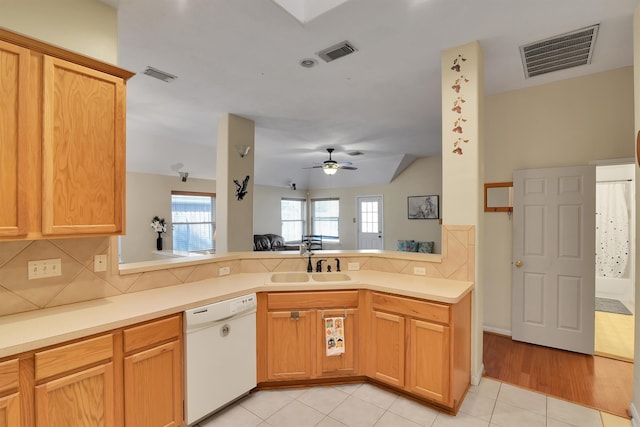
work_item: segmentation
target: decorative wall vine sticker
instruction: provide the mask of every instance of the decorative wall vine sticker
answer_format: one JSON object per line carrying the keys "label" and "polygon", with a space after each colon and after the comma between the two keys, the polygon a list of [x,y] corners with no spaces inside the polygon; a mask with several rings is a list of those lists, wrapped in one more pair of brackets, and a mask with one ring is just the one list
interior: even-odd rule
{"label": "decorative wall vine sticker", "polygon": [[460,53],[457,58],[453,60],[453,65],[451,68],[451,70],[458,72],[460,72],[462,62],[466,61],[466,60]]}
{"label": "decorative wall vine sticker", "polygon": [[462,104],[466,102],[462,97],[459,97],[455,100],[454,101],[452,111],[457,112],[455,113],[461,114],[462,112]]}
{"label": "decorative wall vine sticker", "polygon": [[454,121],[454,128],[452,129],[452,133],[453,132],[461,134],[463,133],[462,124],[463,123],[467,121],[467,120],[461,117],[460,117]]}
{"label": "decorative wall vine sticker", "polygon": [[[468,121],[462,117],[462,104],[466,102],[461,93],[463,85],[469,82],[469,79],[463,75],[461,75],[455,79],[454,83],[451,87],[454,92],[461,95],[454,99],[453,104],[452,111],[459,115],[453,124],[452,132],[459,134],[464,134],[462,124]],[[450,70],[460,73],[462,70],[462,64],[467,61],[462,54],[458,54],[454,60]],[[462,155],[463,151],[461,145],[468,142],[470,140],[459,137],[453,142],[453,148],[452,153]]]}
{"label": "decorative wall vine sticker", "polygon": [[452,85],[452,89],[457,93],[459,93],[463,84],[469,82],[469,81],[466,77],[461,75],[460,77],[455,80],[454,85]]}

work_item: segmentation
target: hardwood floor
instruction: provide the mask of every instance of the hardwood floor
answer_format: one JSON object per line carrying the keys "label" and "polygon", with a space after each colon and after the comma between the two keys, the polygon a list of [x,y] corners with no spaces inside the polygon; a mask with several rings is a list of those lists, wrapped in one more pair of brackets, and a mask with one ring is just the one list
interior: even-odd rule
{"label": "hardwood floor", "polygon": [[629,418],[627,411],[632,398],[633,376],[633,363],[616,360],[598,356],[591,356],[524,343],[512,341],[510,337],[484,332],[483,359],[486,376],[514,385],[533,390],[620,416]]}

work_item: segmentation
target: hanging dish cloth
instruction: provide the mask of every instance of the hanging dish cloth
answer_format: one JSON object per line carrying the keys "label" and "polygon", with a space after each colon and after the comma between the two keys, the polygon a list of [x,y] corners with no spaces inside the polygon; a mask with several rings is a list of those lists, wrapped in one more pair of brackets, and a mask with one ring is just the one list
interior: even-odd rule
{"label": "hanging dish cloth", "polygon": [[345,352],[344,331],[344,317],[334,317],[332,318],[325,318],[325,322],[326,356],[332,356],[340,355]]}

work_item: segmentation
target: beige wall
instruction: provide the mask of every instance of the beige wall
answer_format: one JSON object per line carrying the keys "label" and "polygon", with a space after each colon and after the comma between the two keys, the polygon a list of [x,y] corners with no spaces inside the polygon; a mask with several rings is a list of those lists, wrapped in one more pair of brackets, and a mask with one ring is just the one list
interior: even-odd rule
{"label": "beige wall", "polygon": [[[128,172],[127,176],[126,215],[126,235],[121,237],[121,257],[124,262],[135,262],[153,259],[151,252],[156,250],[156,235],[150,227],[151,220],[156,215],[171,223],[171,191],[187,191],[216,193],[216,181],[190,178],[183,183],[178,175],[172,176]],[[169,228],[168,232],[163,235],[164,249],[172,249],[172,234]]]}
{"label": "beige wall", "polygon": [[[581,165],[597,160],[634,157],[633,89],[633,67],[626,67],[621,69],[558,82],[527,89],[488,96],[485,103],[485,182],[512,181],[512,172],[518,169]],[[484,213],[485,237],[481,249],[484,253],[484,324],[486,329],[510,334],[511,327],[511,218],[505,213]]]}
{"label": "beige wall", "polygon": [[[419,241],[435,241],[435,251],[439,254],[441,247],[441,227],[438,220],[407,220],[407,197],[414,195],[441,195],[441,162],[439,157],[419,158],[413,163],[391,183],[386,185],[309,191],[309,197],[338,197],[341,201],[340,245],[331,247],[337,249],[356,249],[356,227],[352,219],[356,217],[356,196],[371,195],[382,195],[384,202],[385,238],[385,249],[396,250],[396,240],[412,239]],[[127,177],[127,235],[122,237],[122,258],[124,262],[135,262],[152,259],[151,252],[155,250],[155,236],[150,227],[151,218],[156,215],[165,218],[169,223],[171,216],[170,195],[172,190],[216,192],[216,182],[212,180],[201,180],[189,178],[186,183],[182,183],[178,177],[128,172]],[[254,208],[253,233],[258,234],[272,233],[277,234],[281,233],[280,200],[284,197],[306,198],[306,189],[293,191],[286,187],[278,187],[255,185],[253,199]],[[172,249],[171,232],[164,234],[165,249]]]}
{"label": "beige wall", "polygon": [[396,250],[397,240],[435,241],[435,253],[440,253],[441,247],[441,226],[437,220],[408,220],[407,215],[407,197],[421,195],[440,195],[440,207],[443,201],[442,190],[442,165],[440,157],[424,157],[416,160],[391,183],[386,185],[316,190],[310,191],[310,197],[340,197],[340,245],[335,249],[355,249],[357,230],[353,219],[357,217],[356,196],[382,195],[384,207],[383,217],[384,225],[384,250]]}
{"label": "beige wall", "polygon": [[0,26],[18,33],[112,64],[117,64],[118,59],[117,24],[117,10],[97,0],[0,0]]}

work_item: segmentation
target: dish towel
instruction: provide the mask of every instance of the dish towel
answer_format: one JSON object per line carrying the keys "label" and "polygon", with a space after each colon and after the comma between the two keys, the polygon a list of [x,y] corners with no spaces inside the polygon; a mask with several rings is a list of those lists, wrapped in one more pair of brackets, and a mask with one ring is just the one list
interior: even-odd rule
{"label": "dish towel", "polygon": [[343,354],[345,352],[344,331],[344,317],[334,317],[332,318],[325,318],[326,348],[326,356],[335,356]]}

